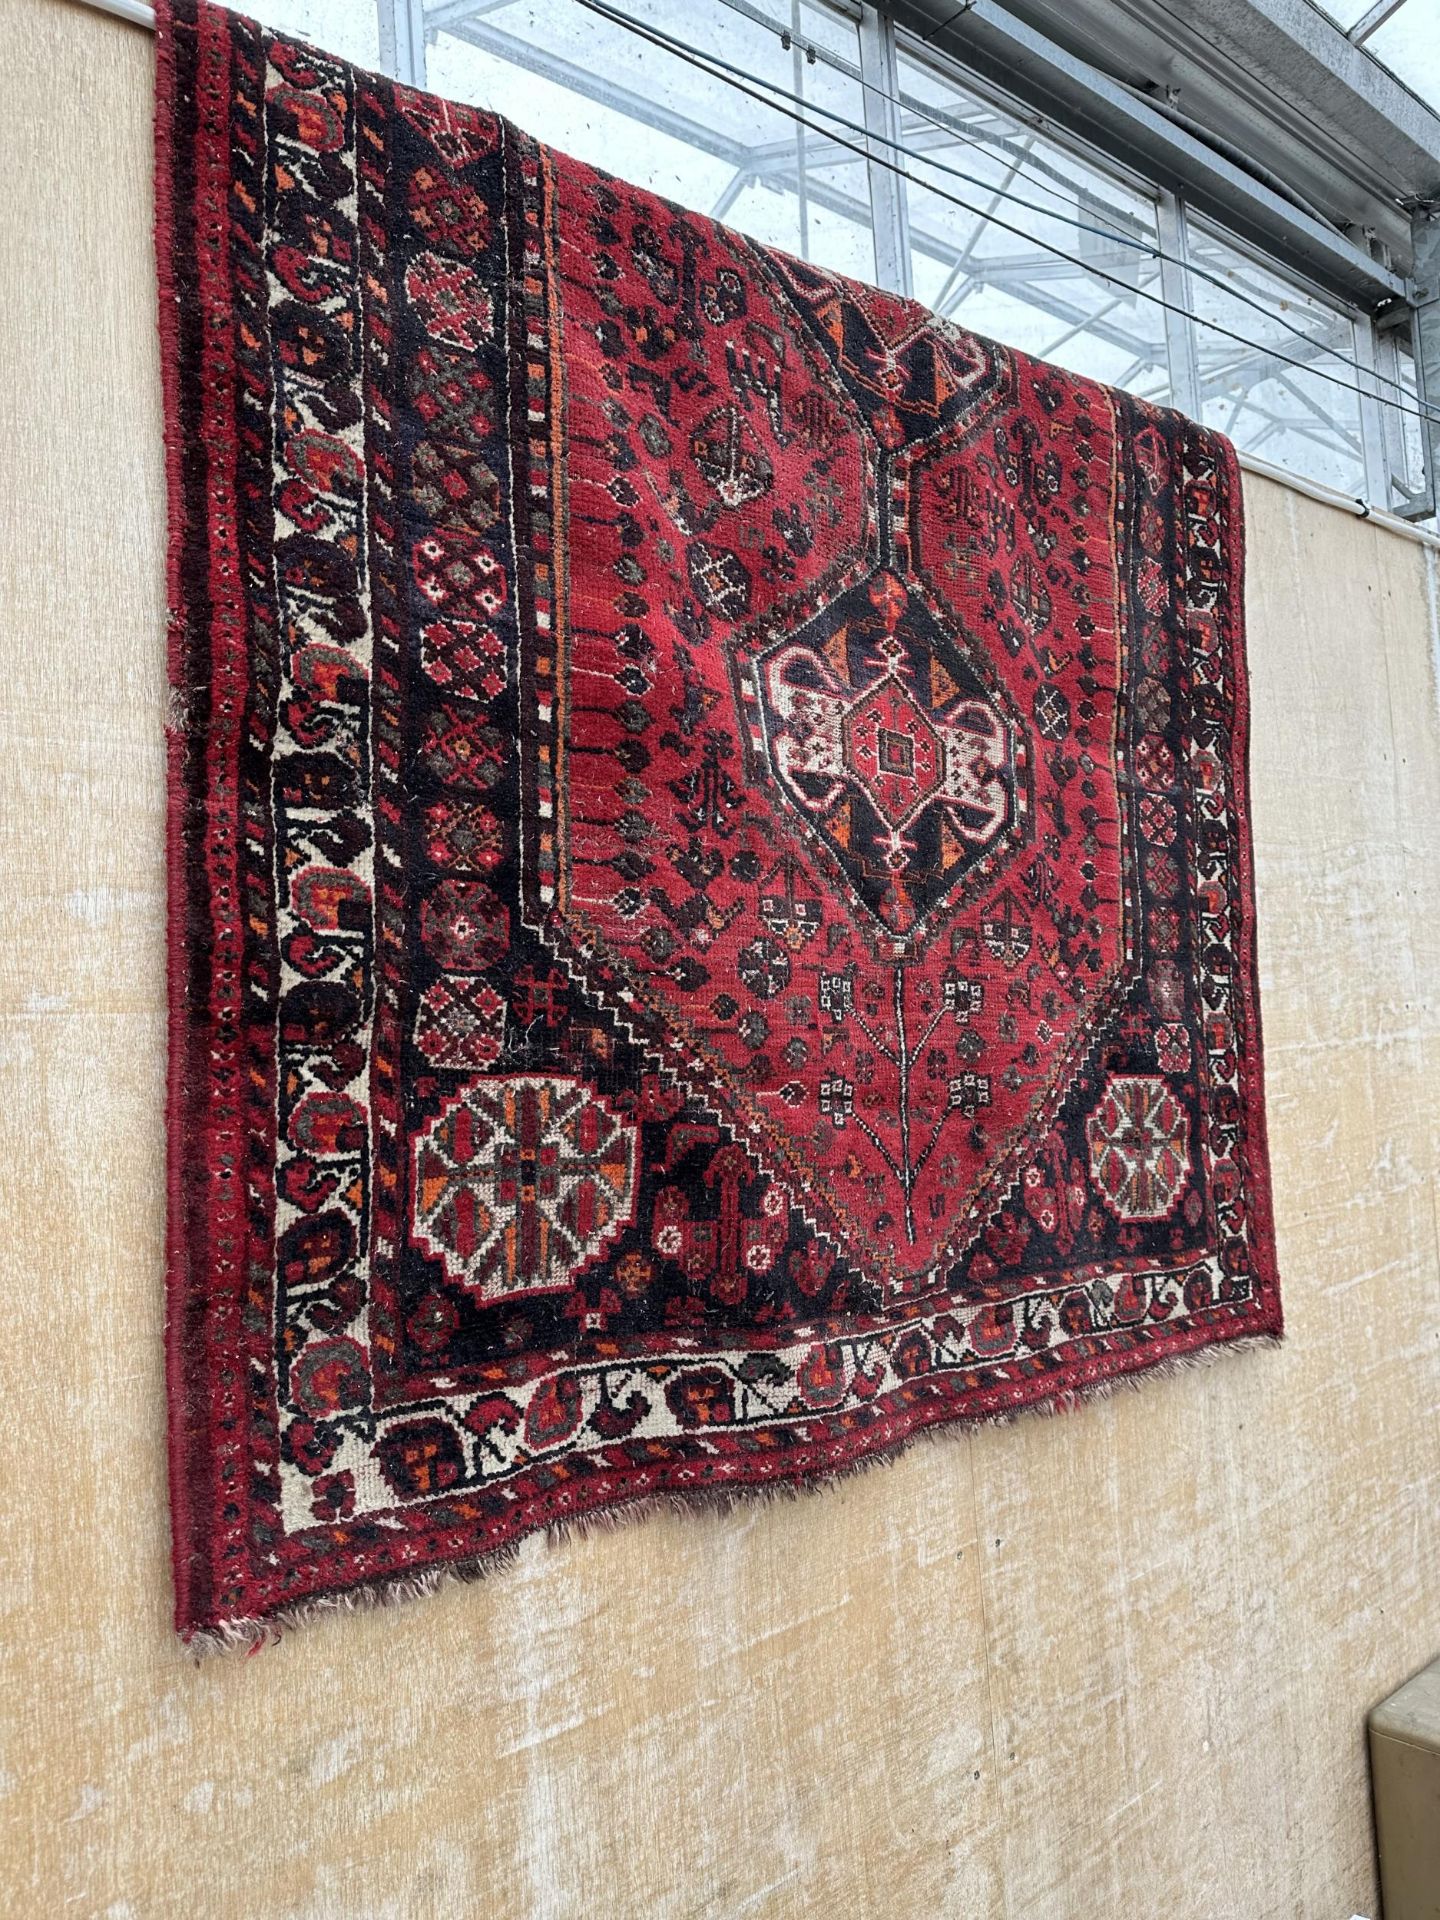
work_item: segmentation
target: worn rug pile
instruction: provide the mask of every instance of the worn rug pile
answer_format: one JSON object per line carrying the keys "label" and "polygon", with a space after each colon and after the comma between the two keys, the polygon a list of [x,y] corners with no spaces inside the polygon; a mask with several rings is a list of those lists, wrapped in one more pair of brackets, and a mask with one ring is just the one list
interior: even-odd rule
{"label": "worn rug pile", "polygon": [[536,1530],[656,1496],[716,1497],[834,1474],[940,1423],[1004,1415],[1280,1326],[1266,1166],[1247,797],[1240,482],[1228,443],[1179,417],[961,331],[916,306],[783,255],[550,150],[495,116],[403,89],[196,0],[161,1],[158,232],[172,536],[170,1384],[177,1621],[186,1637],[250,1637],[311,1604],[477,1570]]}

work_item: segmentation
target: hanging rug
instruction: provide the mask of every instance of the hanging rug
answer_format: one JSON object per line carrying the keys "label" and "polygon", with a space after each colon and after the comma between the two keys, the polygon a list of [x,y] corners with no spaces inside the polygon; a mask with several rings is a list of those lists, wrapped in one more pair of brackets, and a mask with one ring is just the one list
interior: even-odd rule
{"label": "hanging rug", "polygon": [[715,1498],[833,1475],[940,1423],[1004,1416],[1280,1326],[1266,1163],[1247,790],[1241,484],[1229,443],[1179,416],[965,332],[914,304],[786,256],[543,146],[502,119],[377,78],[200,0],[161,0],[157,126],[158,240],[171,518],[171,1002],[169,1354],[177,1617],[184,1635],[252,1636],[309,1603],[477,1570],[534,1531],[655,1497]]}

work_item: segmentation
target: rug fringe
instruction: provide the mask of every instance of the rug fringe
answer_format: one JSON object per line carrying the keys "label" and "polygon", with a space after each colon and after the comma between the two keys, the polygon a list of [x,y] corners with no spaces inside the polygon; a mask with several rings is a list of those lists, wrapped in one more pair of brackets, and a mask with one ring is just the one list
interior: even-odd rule
{"label": "rug fringe", "polygon": [[286,1632],[335,1613],[366,1612],[422,1599],[451,1586],[466,1585],[512,1567],[533,1539],[553,1548],[663,1513],[692,1516],[705,1511],[727,1515],[747,1506],[757,1509],[828,1492],[866,1472],[893,1466],[902,1454],[921,1443],[943,1446],[964,1441],[979,1427],[1004,1427],[1032,1414],[1056,1415],[1077,1411],[1085,1404],[1109,1399],[1121,1390],[1140,1391],[1160,1379],[1207,1367],[1238,1351],[1283,1346],[1282,1333],[1261,1331],[1161,1359],[1148,1366],[1107,1376],[1050,1398],[973,1417],[924,1425],[843,1465],[796,1479],[759,1484],[656,1491],[555,1521],[535,1533],[480,1554],[421,1571],[385,1577],[335,1593],[317,1596],[263,1616],[228,1620],[184,1635],[184,1646],[197,1660],[242,1651],[251,1655],[279,1642]]}

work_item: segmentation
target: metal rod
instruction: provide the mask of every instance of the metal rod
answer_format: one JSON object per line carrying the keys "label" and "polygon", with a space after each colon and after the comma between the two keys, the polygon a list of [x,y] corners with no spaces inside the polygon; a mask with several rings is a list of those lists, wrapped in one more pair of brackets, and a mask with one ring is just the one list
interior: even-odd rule
{"label": "metal rod", "polygon": [[[867,168],[876,277],[880,285],[907,297],[913,297],[913,269],[907,197],[895,175],[875,162],[875,142],[867,140],[871,155]],[[903,139],[894,36],[874,5],[864,5],[858,27],[865,123],[882,145]]]}
{"label": "metal rod", "polygon": [[143,0],[79,0],[79,4],[153,31],[156,25],[156,18],[153,6],[145,4]]}
{"label": "metal rod", "polygon": [[1433,501],[1440,505],[1440,422],[1433,408],[1440,395],[1440,207],[1422,203],[1411,212],[1417,294],[1412,331],[1417,390],[1422,402],[1422,440],[1427,488]]}
{"label": "metal rod", "polygon": [[1386,510],[1374,507],[1361,498],[1304,477],[1237,448],[1238,463],[1243,470],[1288,487],[1309,498],[1373,522],[1386,531],[1410,539],[1432,550],[1440,551],[1440,535],[1413,525]]}
{"label": "metal rod", "polygon": [[1405,0],[1378,0],[1345,35],[1356,45],[1362,45],[1405,4]]}
{"label": "metal rod", "polygon": [[1359,430],[1363,464],[1365,492],[1373,499],[1390,499],[1390,474],[1382,409],[1384,400],[1377,354],[1377,336],[1373,320],[1367,314],[1352,325],[1353,358],[1360,371],[1359,378],[1363,390],[1359,400]]}
{"label": "metal rod", "polygon": [[1197,339],[1194,323],[1184,317],[1194,301],[1188,271],[1190,248],[1184,204],[1174,193],[1162,189],[1157,201],[1157,233],[1162,245],[1161,288],[1172,305],[1163,311],[1173,403],[1195,418],[1201,410],[1201,390]]}

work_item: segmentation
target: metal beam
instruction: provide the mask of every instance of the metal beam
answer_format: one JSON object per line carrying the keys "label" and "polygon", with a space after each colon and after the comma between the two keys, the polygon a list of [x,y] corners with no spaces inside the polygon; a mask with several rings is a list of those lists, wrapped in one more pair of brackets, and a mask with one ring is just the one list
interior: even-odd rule
{"label": "metal beam", "polygon": [[[994,0],[978,0],[954,18],[954,0],[897,0],[897,19],[927,39],[930,47],[1086,138],[1103,151],[1126,157],[1133,167],[1336,294],[1371,308],[1387,298],[1404,298],[1407,282],[1339,229],[1300,207],[1146,98],[1133,86],[1102,71]],[[1407,96],[1434,130],[1434,172],[1440,181],[1440,121]],[[1376,66],[1336,30],[1331,35],[1348,60]],[[1281,6],[1284,0],[1207,0],[1209,6]],[[1168,14],[1158,0],[1143,8],[1152,23]],[[1304,0],[1294,0],[1297,9],[1311,13]],[[1122,11],[1112,0],[1111,15]]]}
{"label": "metal beam", "polygon": [[1440,191],[1440,117],[1352,42],[1312,0],[1129,0],[1006,0],[1012,11],[1092,64],[1147,91],[1177,99],[1186,114],[1282,178],[1335,225],[1372,231],[1399,271],[1409,270],[1409,232],[1399,202]]}
{"label": "metal beam", "polygon": [[863,6],[858,29],[864,90],[864,120],[871,138],[868,142],[872,156],[868,169],[877,280],[881,286],[908,296],[913,292],[906,194],[894,169],[895,145],[903,140],[894,53],[894,35],[872,4]]}
{"label": "metal beam", "polygon": [[1376,4],[1348,31],[1347,38],[1357,45],[1361,45],[1396,13],[1407,0],[1377,0]]}
{"label": "metal beam", "polygon": [[1191,281],[1185,265],[1190,255],[1184,205],[1173,192],[1161,192],[1157,209],[1158,236],[1163,250],[1160,271],[1162,296],[1169,303],[1163,312],[1174,405],[1193,416],[1198,415],[1201,403],[1195,328],[1186,316],[1193,308]]}
{"label": "metal beam", "polygon": [[461,20],[476,21],[509,5],[514,4],[514,0],[425,0],[424,11],[425,27],[429,34],[450,30]]}
{"label": "metal beam", "polygon": [[1416,287],[1412,339],[1418,391],[1428,411],[1420,424],[1425,465],[1425,493],[1432,504],[1440,504],[1440,419],[1435,418],[1440,409],[1440,201],[1416,207],[1412,216]]}
{"label": "metal beam", "polygon": [[1352,329],[1358,384],[1363,388],[1359,401],[1359,428],[1364,466],[1366,496],[1377,501],[1390,501],[1390,474],[1381,404],[1382,389],[1377,380],[1377,333],[1373,320],[1367,316],[1361,318]]}
{"label": "metal beam", "polygon": [[423,89],[426,83],[426,47],[423,0],[393,0],[395,76],[404,84]]}

